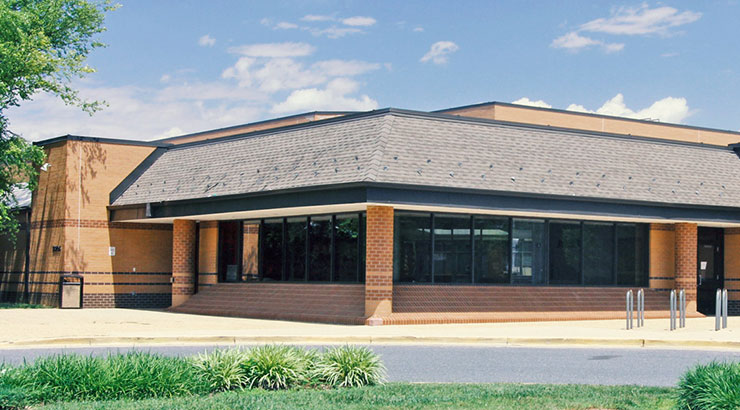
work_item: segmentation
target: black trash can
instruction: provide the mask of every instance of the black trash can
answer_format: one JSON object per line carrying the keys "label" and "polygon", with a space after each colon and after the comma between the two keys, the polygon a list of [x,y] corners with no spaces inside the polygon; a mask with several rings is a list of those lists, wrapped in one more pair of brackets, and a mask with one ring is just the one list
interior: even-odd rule
{"label": "black trash can", "polygon": [[82,275],[69,274],[60,276],[60,309],[78,309],[82,308],[83,302],[83,291],[84,279]]}

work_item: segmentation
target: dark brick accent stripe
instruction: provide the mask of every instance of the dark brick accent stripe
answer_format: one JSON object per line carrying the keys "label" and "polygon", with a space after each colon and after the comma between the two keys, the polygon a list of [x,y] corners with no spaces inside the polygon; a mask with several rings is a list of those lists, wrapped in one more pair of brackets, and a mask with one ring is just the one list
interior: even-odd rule
{"label": "dark brick accent stripe", "polygon": [[675,280],[675,277],[649,277],[650,280]]}
{"label": "dark brick accent stripe", "polygon": [[732,301],[728,301],[728,315],[735,316],[740,316],[740,301],[736,300]]}
{"label": "dark brick accent stripe", "polygon": [[83,295],[83,308],[165,308],[171,306],[172,300],[170,293],[112,293],[107,293],[103,294],[87,294]]}
{"label": "dark brick accent stripe", "polygon": [[740,234],[740,228],[724,228],[724,233],[727,235],[735,235]]}
{"label": "dark brick accent stripe", "polygon": [[201,221],[199,226],[201,227],[199,228],[205,229],[218,228],[218,221]]}
{"label": "dark brick accent stripe", "polygon": [[676,227],[672,224],[650,224],[650,230],[663,231],[674,231]]}
{"label": "dark brick accent stripe", "polygon": [[723,280],[728,281],[740,281],[740,278],[726,278]]}
{"label": "dark brick accent stripe", "polygon": [[32,229],[50,228],[67,227],[96,228],[115,229],[157,230],[172,231],[172,224],[136,223],[112,222],[104,220],[87,220],[67,219],[57,219],[55,220],[34,221],[31,225]]}
{"label": "dark brick accent stripe", "polygon": [[215,276],[218,274],[216,273],[198,273],[198,275],[203,276]]}

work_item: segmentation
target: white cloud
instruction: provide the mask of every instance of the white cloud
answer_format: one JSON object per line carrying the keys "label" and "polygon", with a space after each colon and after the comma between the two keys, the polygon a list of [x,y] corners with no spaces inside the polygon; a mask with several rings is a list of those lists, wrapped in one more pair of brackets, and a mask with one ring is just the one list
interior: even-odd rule
{"label": "white cloud", "polygon": [[624,43],[606,43],[602,41],[579,35],[577,32],[571,32],[553,40],[550,46],[554,48],[562,48],[572,52],[576,52],[582,49],[593,46],[601,46],[605,52],[610,53],[623,50],[624,46]]}
{"label": "white cloud", "polygon": [[304,15],[300,20],[308,22],[318,22],[329,21],[333,21],[336,19],[332,16],[324,15]]}
{"label": "white cloud", "polygon": [[355,34],[364,32],[360,29],[351,27],[339,27],[334,26],[324,29],[309,29],[311,33],[315,36],[320,36],[324,35],[331,39],[335,39],[343,37],[349,34]]}
{"label": "white cloud", "polygon": [[201,46],[207,47],[211,47],[215,45],[216,39],[212,37],[208,34],[206,34],[199,38],[198,43]]}
{"label": "white cloud", "polygon": [[413,32],[423,32],[424,30],[424,28],[419,26],[420,27],[415,27],[413,30]]}
{"label": "white cloud", "polygon": [[526,97],[522,97],[522,98],[512,102],[512,104],[524,105],[529,106],[545,108],[551,108],[553,107],[542,100],[533,101]]}
{"label": "white cloud", "polygon": [[374,109],[378,107],[378,103],[367,95],[363,95],[357,98],[348,97],[348,94],[354,94],[358,89],[358,85],[355,81],[345,78],[336,78],[327,84],[326,88],[322,89],[315,88],[303,89],[294,91],[282,102],[274,105],[271,110],[272,113],[279,114],[300,111],[327,110],[347,110],[366,111]]}
{"label": "white cloud", "polygon": [[160,82],[165,83],[169,82],[171,79],[171,75],[167,74],[163,74],[160,78]]}
{"label": "white cloud", "polygon": [[435,43],[431,46],[429,51],[419,60],[422,62],[426,62],[431,61],[435,64],[444,64],[448,62],[448,58],[449,54],[456,52],[459,48],[454,42],[448,41],[440,41]]}
{"label": "white cloud", "polygon": [[359,75],[371,71],[376,70],[380,68],[380,64],[376,63],[371,63],[355,60],[340,60],[336,59],[332,60],[321,61],[313,64],[312,68],[317,71],[322,72],[328,76],[332,76],[343,77]]}
{"label": "white cloud", "polygon": [[251,57],[293,57],[306,56],[311,54],[315,51],[315,47],[307,43],[286,42],[282,43],[270,43],[252,44],[230,47],[228,51],[234,54],[240,54]]}
{"label": "white cloud", "polygon": [[131,86],[116,87],[76,86],[83,98],[107,100],[108,107],[90,116],[75,107],[66,106],[55,97],[45,94],[35,96],[33,101],[25,102],[23,106],[9,110],[12,130],[31,140],[39,140],[66,134],[86,135],[137,140],[148,140],[170,136],[176,133],[192,132],[254,121],[263,117],[267,98],[251,90],[244,90],[217,83],[204,83],[187,86],[172,86],[161,90]]}
{"label": "white cloud", "polygon": [[635,8],[623,7],[613,10],[609,18],[600,18],[588,22],[579,27],[582,31],[606,33],[616,35],[643,35],[650,34],[669,35],[669,29],[694,22],[701,18],[702,13],[690,11],[679,12],[674,8],[666,6],[650,9],[647,3]]}
{"label": "white cloud", "polygon": [[361,26],[366,27],[374,25],[377,21],[374,18],[366,16],[356,16],[342,19],[342,24],[350,26]]}
{"label": "white cloud", "polygon": [[551,43],[551,47],[566,49],[573,52],[592,46],[601,46],[606,53],[621,51],[624,47],[624,43],[611,43],[601,40],[596,40],[578,33],[599,33],[611,35],[625,35],[629,36],[642,35],[653,35],[668,36],[672,34],[670,29],[695,22],[703,15],[699,12],[687,11],[680,12],[674,8],[666,6],[651,8],[646,4],[636,7],[621,7],[612,10],[610,17],[595,19],[581,25],[577,29],[555,39]]}
{"label": "white cloud", "polygon": [[276,25],[275,25],[274,29],[281,29],[285,30],[292,29],[297,29],[299,26],[296,24],[288,22],[280,22]]}
{"label": "white cloud", "polygon": [[610,115],[638,119],[648,119],[671,123],[680,123],[691,114],[686,98],[666,97],[651,104],[649,107],[638,110],[631,109],[626,106],[623,95],[620,93],[611,99],[606,101],[602,106],[595,111],[591,111],[580,105],[572,104],[567,108],[569,110],[594,113],[605,115]]}

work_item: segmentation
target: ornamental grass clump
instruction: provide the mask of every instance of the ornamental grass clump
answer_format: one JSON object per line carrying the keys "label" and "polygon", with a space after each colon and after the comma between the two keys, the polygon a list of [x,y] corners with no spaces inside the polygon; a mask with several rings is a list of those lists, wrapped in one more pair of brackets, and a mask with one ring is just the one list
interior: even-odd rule
{"label": "ornamental grass clump", "polygon": [[704,410],[735,409],[740,409],[740,363],[720,363],[715,362],[705,365],[698,365],[686,372],[682,377],[678,385],[679,391],[677,409],[700,409]]}
{"label": "ornamental grass clump", "polygon": [[331,386],[342,387],[358,387],[385,383],[386,370],[379,356],[366,347],[356,346],[343,346],[328,350],[321,356],[313,372],[318,380]]}
{"label": "ornamental grass clump", "polygon": [[32,364],[26,364],[12,370],[10,376],[4,386],[19,389],[24,392],[29,400],[35,403],[78,400],[96,400],[135,399],[161,397],[171,397],[207,393],[207,386],[195,372],[193,367],[186,359],[166,357],[142,352],[132,352],[121,355],[110,355],[104,358],[76,355],[58,355],[38,359]]}
{"label": "ornamental grass clump", "polygon": [[307,374],[309,355],[302,349],[293,346],[275,345],[266,345],[251,349],[244,367],[247,377],[247,385],[251,388],[256,387],[271,390],[287,389],[307,381]]}
{"label": "ornamental grass clump", "polygon": [[210,391],[225,391],[244,388],[248,383],[246,367],[248,360],[248,352],[240,349],[218,349],[211,352],[196,355],[190,359],[196,373],[208,386]]}

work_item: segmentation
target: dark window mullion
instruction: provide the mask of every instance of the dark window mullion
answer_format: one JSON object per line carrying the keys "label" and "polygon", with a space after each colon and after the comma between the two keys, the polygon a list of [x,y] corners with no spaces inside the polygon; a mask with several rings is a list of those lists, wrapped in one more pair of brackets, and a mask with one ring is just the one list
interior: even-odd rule
{"label": "dark window mullion", "polygon": [[471,283],[475,285],[475,256],[476,258],[475,251],[475,216],[471,214],[470,219],[470,232],[471,254]]}
{"label": "dark window mullion", "polygon": [[613,264],[613,284],[616,285],[618,284],[618,244],[617,227],[617,223],[612,224],[613,234],[613,249],[614,253]]}
{"label": "dark window mullion", "polygon": [[585,248],[584,243],[585,236],[584,223],[582,220],[579,225],[580,229],[580,259],[579,263],[580,275],[580,284],[583,285],[585,284],[584,259],[584,252]]}
{"label": "dark window mullion", "polygon": [[545,285],[550,285],[550,224],[550,220],[546,219],[544,228],[545,232],[543,240],[544,254],[544,267],[543,265],[545,280]]}
{"label": "dark window mullion", "polygon": [[336,233],[336,215],[332,215],[330,220],[331,226],[330,254],[330,276],[329,281],[334,283],[335,277],[335,269],[336,265],[335,261],[336,253],[336,243],[335,239]]}
{"label": "dark window mullion", "polygon": [[258,280],[263,281],[264,269],[264,219],[259,221],[258,244]]}
{"label": "dark window mullion", "polygon": [[431,283],[435,283],[435,277],[434,279],[435,273],[434,259],[435,249],[435,223],[433,212],[430,216],[430,242],[431,250],[430,254],[431,258],[430,270],[431,274]]}
{"label": "dark window mullion", "polygon": [[[509,225],[508,230],[508,265],[509,283],[512,284],[513,282],[513,265],[514,261],[513,254],[513,218],[509,216],[508,221]],[[537,272],[533,272],[533,276],[534,274]]]}
{"label": "dark window mullion", "polygon": [[362,242],[362,238],[364,230],[363,222],[362,213],[358,213],[358,224],[357,247],[357,252],[356,275],[356,282],[360,283],[360,275],[361,265],[363,261],[362,254],[363,249]]}
{"label": "dark window mullion", "polygon": [[309,281],[310,263],[310,232],[311,218],[307,216],[305,226],[305,240],[304,275],[304,281]]}
{"label": "dark window mullion", "polygon": [[282,218],[281,245],[281,281],[287,281],[287,244],[288,240],[287,225],[287,218]]}

